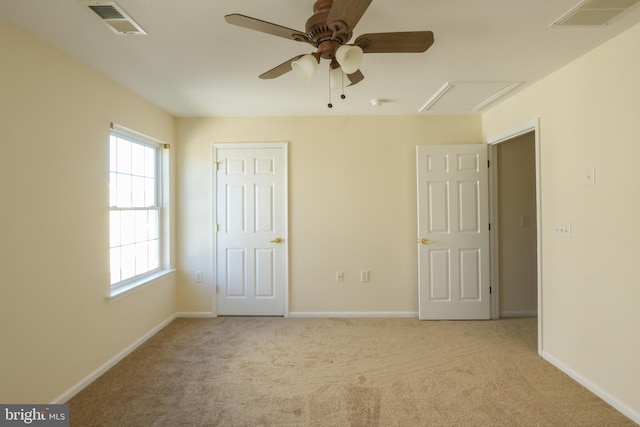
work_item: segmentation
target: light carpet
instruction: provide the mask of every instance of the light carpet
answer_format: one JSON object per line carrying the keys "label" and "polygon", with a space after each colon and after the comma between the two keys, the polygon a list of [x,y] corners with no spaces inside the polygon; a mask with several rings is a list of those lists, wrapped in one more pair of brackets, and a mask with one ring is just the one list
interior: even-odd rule
{"label": "light carpet", "polygon": [[537,319],[507,319],[495,321],[450,321],[429,322],[412,319],[366,319],[221,317],[213,319],[177,319],[93,383],[70,400],[71,426],[460,426],[635,426],[633,422],[537,355]]}

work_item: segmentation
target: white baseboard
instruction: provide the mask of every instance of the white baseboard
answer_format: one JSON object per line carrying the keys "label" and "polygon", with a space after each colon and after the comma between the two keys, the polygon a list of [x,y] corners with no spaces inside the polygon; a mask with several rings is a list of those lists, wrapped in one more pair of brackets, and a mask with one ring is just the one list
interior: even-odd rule
{"label": "white baseboard", "polygon": [[300,318],[418,318],[418,312],[290,312],[287,317]]}
{"label": "white baseboard", "polygon": [[218,317],[212,312],[179,312],[175,314],[177,318],[213,318]]}
{"label": "white baseboard", "polygon": [[537,317],[538,313],[537,310],[521,310],[517,311],[503,311],[499,312],[500,318],[510,318],[533,317]]}
{"label": "white baseboard", "polygon": [[640,413],[622,402],[603,389],[598,386],[570,367],[545,351],[542,351],[540,354],[543,358],[566,374],[610,405],[634,422],[640,424]]}
{"label": "white baseboard", "polygon": [[169,317],[130,345],[108,361],[61,395],[52,401],[51,404],[63,404],[66,402],[106,372],[131,353],[158,332],[164,328],[176,318],[175,314]]}

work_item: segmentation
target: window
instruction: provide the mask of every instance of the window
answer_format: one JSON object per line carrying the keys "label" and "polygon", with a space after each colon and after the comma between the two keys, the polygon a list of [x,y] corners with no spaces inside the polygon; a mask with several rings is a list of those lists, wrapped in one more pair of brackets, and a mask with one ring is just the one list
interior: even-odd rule
{"label": "window", "polygon": [[137,281],[160,271],[161,265],[161,177],[160,144],[151,139],[120,128],[113,128],[110,137],[109,183],[110,187],[110,264],[112,291],[137,282]]}

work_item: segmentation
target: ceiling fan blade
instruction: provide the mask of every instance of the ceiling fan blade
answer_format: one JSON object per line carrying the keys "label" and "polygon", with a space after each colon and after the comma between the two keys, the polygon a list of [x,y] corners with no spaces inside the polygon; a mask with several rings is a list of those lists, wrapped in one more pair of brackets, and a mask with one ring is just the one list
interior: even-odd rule
{"label": "ceiling fan blade", "polygon": [[332,24],[339,22],[344,22],[347,26],[349,31],[346,32],[352,31],[360,20],[373,0],[334,0],[333,4],[329,12],[327,19],[327,24],[332,28]]}
{"label": "ceiling fan blade", "polygon": [[352,86],[358,83],[364,79],[364,77],[363,73],[359,70],[349,75],[348,74],[348,78],[351,83],[347,86]]}
{"label": "ceiling fan blade", "polygon": [[305,55],[298,55],[281,64],[266,72],[260,75],[259,78],[264,79],[271,79],[279,77],[284,74],[292,70],[292,62],[293,62]]}
{"label": "ceiling fan blade", "polygon": [[230,24],[273,35],[297,41],[302,41],[314,44],[304,32],[285,27],[265,21],[240,14],[231,14],[225,16],[226,22]]}
{"label": "ceiling fan blade", "polygon": [[425,52],[434,42],[433,32],[429,31],[417,31],[413,32],[374,33],[361,35],[355,40],[354,45],[360,46],[365,53],[414,53]]}

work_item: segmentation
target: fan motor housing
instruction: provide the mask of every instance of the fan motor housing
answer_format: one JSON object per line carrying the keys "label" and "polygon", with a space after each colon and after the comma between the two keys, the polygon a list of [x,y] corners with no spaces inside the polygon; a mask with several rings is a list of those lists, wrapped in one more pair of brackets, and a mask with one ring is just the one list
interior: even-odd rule
{"label": "fan motor housing", "polygon": [[314,5],[314,14],[306,21],[305,30],[308,37],[313,40],[322,58],[329,59],[333,58],[336,49],[341,45],[347,43],[352,36],[352,31],[344,32],[333,31],[327,23],[327,19],[334,0],[318,0]]}

